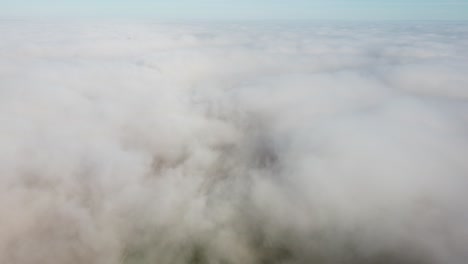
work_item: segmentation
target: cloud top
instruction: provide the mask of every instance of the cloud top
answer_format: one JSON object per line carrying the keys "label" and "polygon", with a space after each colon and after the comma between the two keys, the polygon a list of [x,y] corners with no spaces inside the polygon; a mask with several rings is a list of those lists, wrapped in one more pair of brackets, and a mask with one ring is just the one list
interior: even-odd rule
{"label": "cloud top", "polygon": [[55,263],[77,263],[130,264],[153,263],[464,263],[467,256],[468,118],[468,25],[464,23],[297,23],[293,24],[229,23],[218,25],[199,24],[105,23],[64,23],[5,21],[0,23],[0,176],[0,262],[20,264]]}

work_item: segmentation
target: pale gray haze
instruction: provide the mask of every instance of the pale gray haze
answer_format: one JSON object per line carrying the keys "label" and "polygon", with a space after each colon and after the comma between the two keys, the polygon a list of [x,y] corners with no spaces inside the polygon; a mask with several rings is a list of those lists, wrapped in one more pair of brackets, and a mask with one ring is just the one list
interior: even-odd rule
{"label": "pale gray haze", "polygon": [[139,22],[67,22],[4,20],[0,22],[0,264],[391,264],[463,264],[468,262],[468,23],[445,22],[261,23],[184,24]]}

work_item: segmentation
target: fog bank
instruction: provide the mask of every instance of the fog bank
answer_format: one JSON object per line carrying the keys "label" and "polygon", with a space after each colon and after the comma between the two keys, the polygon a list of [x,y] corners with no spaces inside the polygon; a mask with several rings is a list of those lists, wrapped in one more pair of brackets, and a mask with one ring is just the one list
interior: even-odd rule
{"label": "fog bank", "polygon": [[466,263],[468,253],[468,23],[261,23],[187,24],[67,22],[0,21],[0,263],[17,264],[139,264],[376,263]]}

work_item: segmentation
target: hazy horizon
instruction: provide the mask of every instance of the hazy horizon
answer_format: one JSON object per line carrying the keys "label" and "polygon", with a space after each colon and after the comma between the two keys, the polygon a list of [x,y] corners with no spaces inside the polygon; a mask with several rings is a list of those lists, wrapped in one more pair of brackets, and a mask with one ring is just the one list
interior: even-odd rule
{"label": "hazy horizon", "polygon": [[0,17],[42,17],[109,18],[121,18],[134,19],[149,18],[167,20],[184,20],[188,19],[203,20],[285,20],[295,19],[316,20],[468,20],[468,0],[454,0],[450,1],[436,0],[425,1],[419,0],[396,1],[382,0],[375,1],[367,0],[293,0],[289,1],[271,0],[243,0],[237,1],[215,0],[183,0],[173,1],[165,0],[151,1],[147,0],[125,1],[84,1],[72,0],[60,1],[46,0],[12,1],[0,0]]}

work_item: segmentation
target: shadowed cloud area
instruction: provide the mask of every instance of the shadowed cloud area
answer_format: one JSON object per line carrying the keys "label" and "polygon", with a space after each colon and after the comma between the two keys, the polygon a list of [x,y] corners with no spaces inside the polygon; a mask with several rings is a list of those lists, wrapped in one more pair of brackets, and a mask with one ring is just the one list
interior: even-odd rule
{"label": "shadowed cloud area", "polygon": [[468,256],[468,23],[270,23],[178,24],[132,23],[0,21],[0,68],[0,263],[17,264],[203,264],[228,264],[391,263],[464,264]]}

